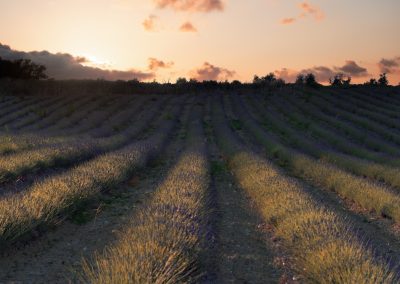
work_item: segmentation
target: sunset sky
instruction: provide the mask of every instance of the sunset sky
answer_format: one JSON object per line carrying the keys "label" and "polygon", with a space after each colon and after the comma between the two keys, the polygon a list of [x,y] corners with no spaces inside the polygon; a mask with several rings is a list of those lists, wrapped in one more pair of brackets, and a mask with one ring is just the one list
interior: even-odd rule
{"label": "sunset sky", "polygon": [[264,75],[272,71],[290,82],[299,71],[316,73],[320,81],[325,81],[334,74],[339,72],[352,75],[354,82],[362,82],[384,71],[388,73],[390,82],[397,85],[400,81],[400,16],[400,0],[312,0],[308,1],[286,0],[89,0],[0,0],[0,57],[5,58],[25,57],[46,65],[50,76],[56,78],[90,78],[127,79],[136,77],[142,80],[175,81],[177,77],[202,79],[250,81],[255,74]]}

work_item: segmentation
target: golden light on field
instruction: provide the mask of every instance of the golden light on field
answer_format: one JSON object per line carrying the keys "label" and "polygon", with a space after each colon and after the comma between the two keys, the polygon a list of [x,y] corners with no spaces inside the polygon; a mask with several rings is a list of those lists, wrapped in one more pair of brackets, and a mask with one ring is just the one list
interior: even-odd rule
{"label": "golden light on field", "polygon": [[0,1],[0,283],[345,283],[400,283],[400,123],[400,38],[398,34],[400,0],[291,0],[32,0]]}

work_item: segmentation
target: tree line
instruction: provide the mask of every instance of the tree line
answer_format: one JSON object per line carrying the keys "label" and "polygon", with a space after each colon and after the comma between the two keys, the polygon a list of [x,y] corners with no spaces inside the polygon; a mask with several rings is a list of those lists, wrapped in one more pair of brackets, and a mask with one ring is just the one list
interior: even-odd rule
{"label": "tree line", "polygon": [[[49,79],[45,72],[46,70],[46,66],[35,63],[28,59],[7,60],[0,58],[0,78],[7,78],[27,80],[36,80]],[[288,84],[281,78],[277,78],[274,73],[270,73],[265,76],[260,77],[255,75],[251,83],[243,83],[237,80],[230,82],[219,82],[211,80],[200,82],[194,79],[178,78],[175,84],[178,88],[187,87],[202,89],[209,89],[215,87],[238,87],[244,85],[251,85],[256,88],[267,87],[281,87]],[[317,87],[322,86],[317,80],[315,75],[312,72],[307,74],[299,74],[296,79],[294,85],[300,86]],[[338,74],[329,80],[330,85],[337,87],[344,86],[342,87],[350,86],[352,78],[343,74]],[[381,73],[379,79],[373,78],[363,84],[367,86],[388,86],[389,82],[386,73]],[[127,81],[136,85],[139,84],[144,84],[135,79]],[[161,84],[156,82],[152,84],[169,85],[170,83]]]}
{"label": "tree line", "polygon": [[36,80],[45,79],[49,77],[45,74],[46,68],[44,65],[40,65],[35,63],[28,59],[7,60],[0,58],[0,78],[26,79],[31,79]]}

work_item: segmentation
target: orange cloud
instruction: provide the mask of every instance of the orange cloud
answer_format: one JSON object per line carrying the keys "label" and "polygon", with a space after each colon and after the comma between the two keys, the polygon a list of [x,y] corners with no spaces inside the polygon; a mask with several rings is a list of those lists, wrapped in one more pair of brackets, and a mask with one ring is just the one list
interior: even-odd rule
{"label": "orange cloud", "polygon": [[158,8],[170,8],[176,11],[180,11],[203,12],[210,12],[215,10],[220,11],[224,10],[224,2],[221,0],[153,0]]}
{"label": "orange cloud", "polygon": [[159,60],[155,58],[149,58],[148,61],[148,69],[152,71],[154,71],[158,69],[163,68],[167,69],[172,67],[174,64],[174,62],[165,62],[161,60]]}
{"label": "orange cloud", "polygon": [[319,21],[324,19],[325,18],[325,14],[324,13],[321,9],[317,7],[312,5],[306,1],[300,4],[299,3],[299,8],[303,11],[300,17],[305,17],[308,15],[312,15],[315,19]]}
{"label": "orange cloud", "polygon": [[298,20],[304,18],[305,18],[310,15],[311,16],[313,16],[315,20],[320,21],[324,19],[325,15],[323,11],[318,7],[310,4],[310,3],[306,1],[301,3],[298,6],[301,11],[300,15],[297,17],[289,17],[282,19],[280,23],[285,25],[292,24]]}
{"label": "orange cloud", "polygon": [[289,69],[287,68],[283,68],[280,70],[275,70],[274,73],[276,76],[277,77],[283,79],[288,82],[294,82],[296,79],[299,73],[298,71]]}
{"label": "orange cloud", "polygon": [[179,29],[182,32],[197,32],[197,30],[193,25],[191,22],[186,22],[182,24]]}
{"label": "orange cloud", "polygon": [[207,62],[205,62],[202,66],[190,72],[189,73],[190,77],[199,81],[205,81],[210,80],[219,81],[223,81],[231,79],[236,73],[235,71],[229,70],[225,68],[215,66]]}
{"label": "orange cloud", "polygon": [[142,23],[145,30],[150,32],[152,31],[156,31],[156,22],[158,18],[158,17],[154,15],[150,15],[149,17],[145,19],[143,23]]}
{"label": "orange cloud", "polygon": [[292,24],[297,20],[294,18],[285,18],[281,20],[281,24],[285,25]]}

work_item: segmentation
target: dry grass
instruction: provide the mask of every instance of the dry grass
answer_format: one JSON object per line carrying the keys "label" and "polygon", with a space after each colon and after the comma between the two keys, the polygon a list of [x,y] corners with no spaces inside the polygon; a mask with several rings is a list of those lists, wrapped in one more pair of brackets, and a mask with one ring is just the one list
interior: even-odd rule
{"label": "dry grass", "polygon": [[359,125],[352,124],[351,122],[340,120],[347,117],[342,111],[336,110],[327,104],[322,102],[319,98],[315,98],[308,103],[307,107],[319,120],[324,121],[336,129],[341,133],[374,151],[378,151],[392,155],[400,156],[400,152],[398,148],[384,140],[377,138],[374,133],[366,131],[365,129],[361,129]]}
{"label": "dry grass", "polygon": [[297,272],[306,277],[306,282],[315,283],[394,283],[397,279],[395,273],[389,269],[385,263],[375,259],[372,252],[364,246],[355,236],[350,225],[333,212],[316,203],[296,181],[285,176],[271,164],[239,145],[228,129],[223,126],[222,114],[215,110],[216,116],[216,134],[221,146],[228,158],[229,165],[238,183],[246,192],[256,204],[260,212],[266,221],[274,226],[276,236],[280,238],[288,251],[292,254]]}
{"label": "dry grass", "polygon": [[351,104],[344,104],[339,100],[335,99],[332,95],[328,96],[325,95],[320,98],[325,100],[327,104],[331,106],[339,113],[356,124],[360,125],[364,128],[380,134],[386,139],[394,141],[397,143],[400,142],[398,132],[395,134],[399,129],[399,117],[398,115],[394,118],[390,115],[384,113],[384,110],[376,106],[373,107],[365,104],[365,102],[348,97],[348,102],[351,102]]}
{"label": "dry grass", "polygon": [[[69,165],[75,162],[90,158],[105,152],[116,149],[130,142],[139,133],[145,129],[154,118],[158,112],[169,111],[164,108],[169,105],[164,105],[159,108],[161,102],[156,104],[143,115],[140,120],[123,130],[123,132],[115,134],[109,137],[97,139],[83,138],[70,139],[61,143],[27,151],[23,151],[12,155],[0,156],[0,184],[14,179],[21,175],[30,172],[57,166]],[[45,138],[35,144],[44,144],[49,140]],[[58,140],[54,138],[54,143]]]}
{"label": "dry grass", "polygon": [[[387,128],[379,129],[379,123],[366,124],[375,117],[382,123],[385,116],[377,115],[367,106],[355,116],[350,113],[344,118],[352,123],[341,121],[332,116],[337,110],[321,99],[308,98],[312,103],[306,104],[301,101],[305,98],[271,97],[271,106],[260,105],[265,102],[251,99],[243,104],[238,98],[225,96],[226,104],[221,104],[222,97],[214,94],[208,98],[212,104],[213,122],[208,124],[209,136],[215,135],[227,166],[239,185],[268,226],[289,262],[288,268],[304,283],[398,283],[399,279],[390,262],[377,256],[381,251],[375,254],[345,217],[345,212],[326,205],[323,199],[314,199],[306,185],[286,173],[299,177],[321,190],[335,191],[345,202],[392,219],[400,225],[400,194],[393,189],[400,189],[400,161],[382,153],[400,153],[399,149],[386,140],[393,140]],[[47,231],[47,226],[61,224],[60,220],[71,216],[106,191],[113,189],[162,151],[178,118],[188,122],[191,109],[202,106],[200,93],[198,97],[154,96],[140,98],[112,96],[90,96],[73,103],[71,98],[0,98],[0,123],[7,123],[11,128],[0,133],[0,183],[10,181],[21,175],[30,174],[35,178],[36,171],[62,165],[74,166],[22,188],[22,192],[1,196],[0,201],[0,247],[13,245],[18,240]],[[209,257],[210,203],[208,158],[199,112],[191,112],[191,124],[182,128],[176,139],[187,139],[184,151],[179,154],[170,170],[146,201],[136,207],[115,241],[105,250],[83,261],[81,281],[88,283],[199,283],[218,253]],[[252,139],[263,146],[271,162],[248,148],[260,146],[252,144]],[[384,139],[381,145],[377,135],[372,141],[362,129],[379,132]],[[250,147],[244,146],[238,136],[252,135],[244,140]],[[256,114],[250,114],[247,104],[251,101]],[[324,112],[315,107],[323,103],[328,110]],[[178,116],[182,107],[186,109],[184,117]],[[289,101],[294,106],[284,107]],[[279,169],[276,164],[284,167],[286,171]],[[317,196],[327,196],[325,191]]]}
{"label": "dry grass", "polygon": [[7,115],[0,118],[0,125],[4,127],[7,127],[9,123],[10,124],[19,120],[27,115],[36,111],[39,111],[56,102],[61,99],[59,98],[40,98],[42,99],[37,99],[32,102],[29,99],[26,106],[18,109]]}
{"label": "dry grass", "polygon": [[266,154],[272,158],[278,159],[281,165],[288,167],[293,173],[311,182],[315,185],[338,193],[342,197],[352,201],[366,209],[390,218],[397,222],[400,222],[400,196],[394,193],[387,188],[381,185],[353,175],[330,164],[307,156],[286,147],[265,132],[246,111],[242,111],[241,116],[247,129],[252,133],[258,142],[265,146]]}
{"label": "dry grass", "polygon": [[9,118],[11,115],[11,119],[20,116],[21,114],[25,114],[29,110],[31,106],[36,104],[40,101],[36,98],[29,98],[25,100],[17,99],[12,105],[8,105],[6,109],[7,110],[2,111],[0,115],[0,125],[4,124],[2,122],[6,121],[6,122],[10,120]]}
{"label": "dry grass", "polygon": [[130,223],[125,227],[116,244],[108,248],[102,255],[96,255],[92,262],[84,261],[83,265],[85,273],[83,282],[90,283],[194,283],[201,277],[202,271],[199,265],[199,255],[205,245],[207,216],[208,190],[209,181],[208,172],[208,163],[203,140],[203,136],[199,130],[200,126],[199,121],[195,121],[190,127],[188,148],[180,157],[177,163],[170,171],[165,179],[155,191],[154,196],[147,202],[133,215]]}
{"label": "dry grass", "polygon": [[[398,190],[400,189],[400,168],[368,161],[347,155],[340,154],[328,149],[313,139],[308,138],[306,133],[299,130],[297,131],[290,127],[291,122],[285,121],[280,117],[278,113],[273,110],[269,109],[269,111],[261,114],[265,120],[269,123],[269,129],[281,137],[281,141],[308,154],[329,164],[333,164],[345,170],[360,176],[370,178],[380,182],[384,182]],[[291,124],[296,125],[301,129],[300,122],[305,120],[297,120]],[[290,119],[294,120],[293,113],[289,108],[289,115]],[[278,106],[278,111],[285,113],[285,109]],[[257,110],[257,116],[260,115],[259,109],[253,104],[252,104]]]}
{"label": "dry grass", "polygon": [[84,201],[96,197],[102,190],[106,190],[124,180],[135,170],[145,165],[148,160],[159,152],[174,124],[174,121],[164,121],[162,125],[155,134],[143,141],[131,144],[117,151],[103,155],[80,165],[62,174],[51,177],[35,184],[30,188],[23,192],[0,200],[0,243],[8,243],[31,231],[41,225],[52,222],[60,214],[72,211]]}
{"label": "dry grass", "polygon": [[[397,105],[398,103],[393,95],[386,96],[381,94],[374,93],[373,95],[366,93],[362,93],[355,90],[350,93],[350,102],[357,104],[360,104],[367,109],[374,111],[378,111],[381,113],[393,118],[400,118],[399,111],[400,110]],[[344,97],[348,94],[341,92],[333,94]]]}
{"label": "dry grass", "polygon": [[307,128],[303,131],[307,131],[319,141],[326,142],[330,146],[344,153],[363,159],[372,161],[381,164],[386,164],[389,166],[400,167],[400,160],[390,156],[364,148],[359,145],[355,144],[347,138],[345,138],[323,125],[319,125],[317,116],[312,112],[309,113],[313,119],[308,118],[303,114],[308,112],[309,110],[303,106],[301,102],[298,101],[286,108],[280,107],[279,109],[285,113],[294,124],[301,125],[307,125]]}

